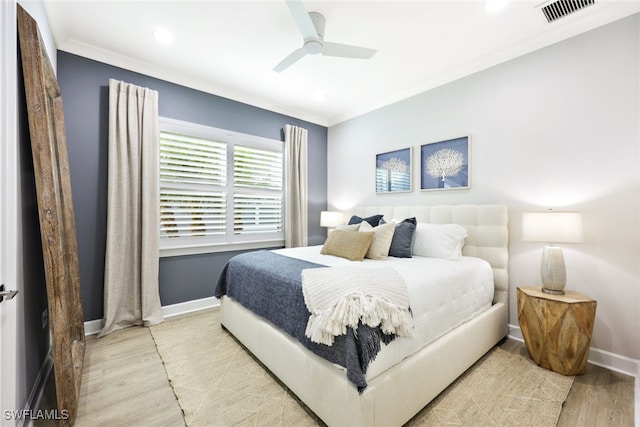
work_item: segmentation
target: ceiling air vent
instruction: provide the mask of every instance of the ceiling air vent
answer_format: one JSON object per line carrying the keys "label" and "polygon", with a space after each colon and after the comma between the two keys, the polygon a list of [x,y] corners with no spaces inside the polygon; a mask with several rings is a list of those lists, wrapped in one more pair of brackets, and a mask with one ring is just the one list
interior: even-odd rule
{"label": "ceiling air vent", "polygon": [[595,4],[595,0],[555,0],[544,5],[541,9],[548,23],[550,23],[587,7]]}

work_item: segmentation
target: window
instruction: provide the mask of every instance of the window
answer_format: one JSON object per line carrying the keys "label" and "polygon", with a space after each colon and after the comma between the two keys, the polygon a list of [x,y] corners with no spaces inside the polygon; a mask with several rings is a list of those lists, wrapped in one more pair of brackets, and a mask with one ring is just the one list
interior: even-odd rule
{"label": "window", "polygon": [[169,119],[160,118],[160,243],[161,255],[166,256],[250,248],[279,246],[283,244],[283,145],[281,141],[271,140]]}
{"label": "window", "polygon": [[282,172],[282,153],[239,145],[234,145],[233,166],[233,177],[234,193],[233,200],[234,222],[234,235],[252,236],[267,233],[271,234],[278,233],[282,234],[283,227]]}

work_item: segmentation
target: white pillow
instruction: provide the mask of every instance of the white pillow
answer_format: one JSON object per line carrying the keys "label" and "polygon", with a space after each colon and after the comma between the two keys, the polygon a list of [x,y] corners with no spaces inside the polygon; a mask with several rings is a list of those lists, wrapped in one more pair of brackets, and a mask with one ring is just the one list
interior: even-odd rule
{"label": "white pillow", "polygon": [[395,222],[391,222],[373,227],[364,220],[360,225],[359,231],[364,232],[368,232],[373,231],[375,234],[371,245],[365,257],[371,259],[384,259],[388,257],[389,251],[392,241],[395,229]]}
{"label": "white pillow", "polygon": [[356,224],[348,225],[340,225],[336,227],[336,230],[353,231],[359,231],[360,225],[360,223]]}
{"label": "white pillow", "polygon": [[468,236],[467,230],[462,226],[455,224],[442,224],[418,223],[415,232],[413,251],[413,255],[419,256],[440,258],[454,260],[458,260],[462,255],[462,248],[464,243],[464,239]]}

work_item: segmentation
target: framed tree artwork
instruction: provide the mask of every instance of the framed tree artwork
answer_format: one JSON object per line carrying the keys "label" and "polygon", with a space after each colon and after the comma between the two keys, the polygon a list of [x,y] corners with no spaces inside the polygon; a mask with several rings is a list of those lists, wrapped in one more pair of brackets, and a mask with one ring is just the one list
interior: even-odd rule
{"label": "framed tree artwork", "polygon": [[411,166],[412,150],[410,146],[409,148],[378,154],[376,156],[376,193],[389,193],[408,192],[412,191]]}
{"label": "framed tree artwork", "polygon": [[421,190],[432,190],[465,189],[470,188],[470,136],[464,136],[462,137],[421,145],[420,161],[421,181]]}

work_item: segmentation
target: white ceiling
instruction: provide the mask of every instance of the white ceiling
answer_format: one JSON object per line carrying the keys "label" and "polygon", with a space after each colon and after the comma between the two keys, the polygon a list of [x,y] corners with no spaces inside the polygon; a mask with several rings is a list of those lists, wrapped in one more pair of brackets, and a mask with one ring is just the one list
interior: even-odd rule
{"label": "white ceiling", "polygon": [[[503,11],[491,14],[484,11],[484,1],[391,1],[305,1],[306,10],[322,13],[326,17],[325,40],[378,49],[371,60],[360,60],[317,56],[307,56],[282,73],[272,71],[273,67],[303,43],[298,29],[284,0],[232,1],[143,1],[45,0],[45,5],[58,49],[323,125],[329,126],[605,24],[640,11],[640,1],[597,0],[596,4],[551,24],[547,23],[539,9],[542,0],[512,0]],[[170,30],[176,38],[171,46],[161,45],[151,35],[158,26]]]}

